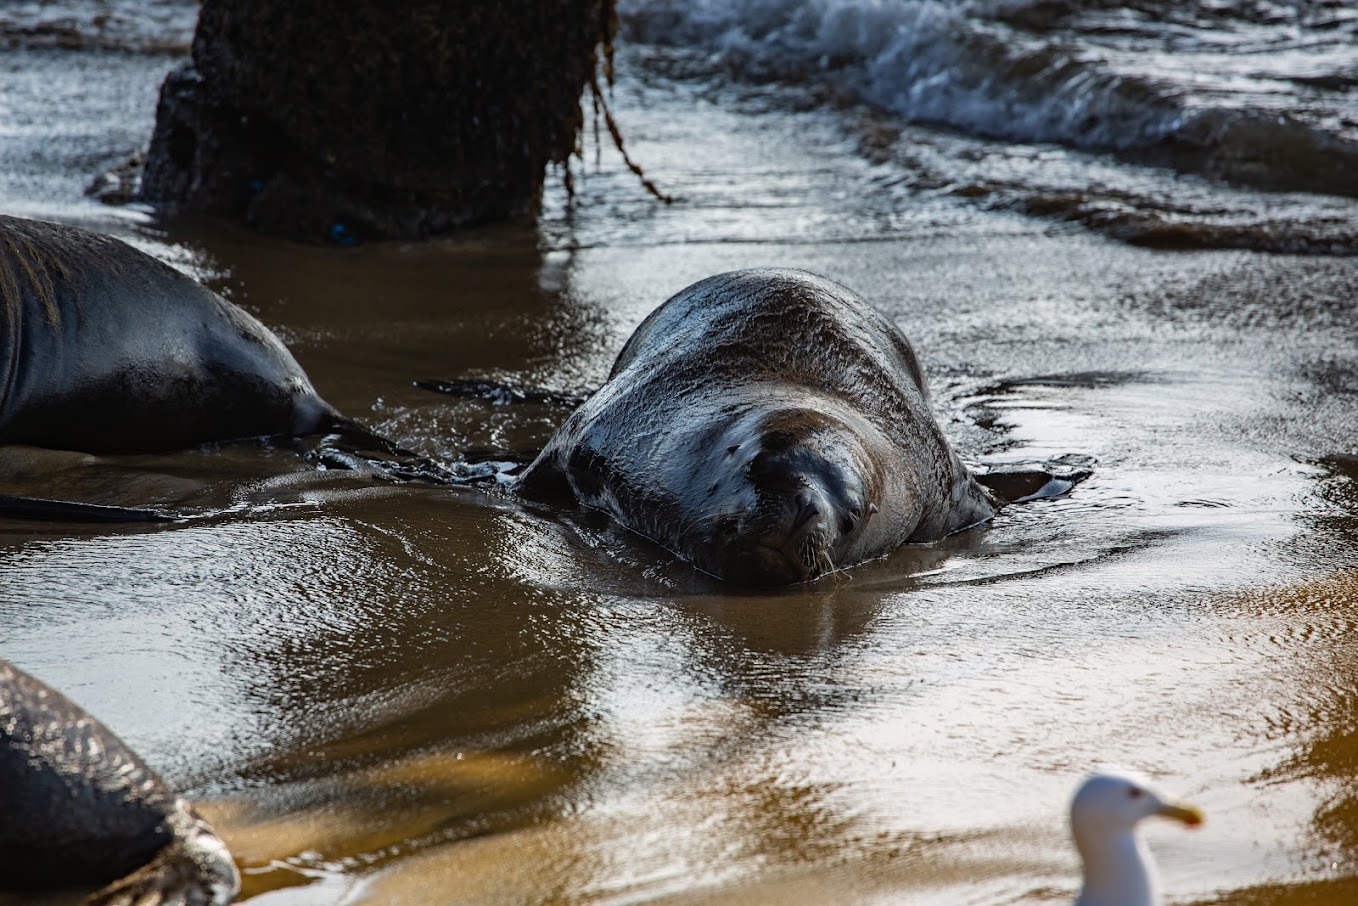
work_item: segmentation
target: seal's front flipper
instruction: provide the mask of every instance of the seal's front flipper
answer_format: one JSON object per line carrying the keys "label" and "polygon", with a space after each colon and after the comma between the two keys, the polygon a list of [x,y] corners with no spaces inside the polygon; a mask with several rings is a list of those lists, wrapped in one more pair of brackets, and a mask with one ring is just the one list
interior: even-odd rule
{"label": "seal's front flipper", "polygon": [[227,906],[240,890],[240,875],[225,845],[208,824],[199,817],[182,798],[167,820],[173,835],[171,841],[142,867],[93,894],[84,901],[83,906]]}
{"label": "seal's front flipper", "polygon": [[486,400],[496,404],[517,403],[533,403],[575,409],[593,394],[588,392],[572,393],[537,387],[478,379],[453,379],[416,381],[415,385],[423,389],[470,399]]}
{"label": "seal's front flipper", "polygon": [[1007,469],[974,476],[976,481],[988,488],[1006,504],[1058,497],[1070,492],[1075,485],[1089,477],[1093,472],[1088,469],[1072,469],[1059,472],[1046,469]]}
{"label": "seal's front flipper", "polygon": [[174,522],[181,518],[154,510],[103,505],[61,500],[12,495],[0,495],[0,517],[42,521],[94,523]]}

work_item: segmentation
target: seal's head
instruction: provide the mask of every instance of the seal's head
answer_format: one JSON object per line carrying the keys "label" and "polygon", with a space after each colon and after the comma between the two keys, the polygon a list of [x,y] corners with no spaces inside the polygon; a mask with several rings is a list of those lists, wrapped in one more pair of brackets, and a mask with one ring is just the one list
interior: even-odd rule
{"label": "seal's head", "polygon": [[787,408],[736,419],[719,437],[706,458],[707,472],[693,485],[704,487],[699,499],[689,501],[690,520],[678,543],[698,566],[723,580],[749,585],[781,585],[807,581],[850,563],[877,510],[882,478],[863,444],[861,426],[850,426],[836,416],[817,409]]}

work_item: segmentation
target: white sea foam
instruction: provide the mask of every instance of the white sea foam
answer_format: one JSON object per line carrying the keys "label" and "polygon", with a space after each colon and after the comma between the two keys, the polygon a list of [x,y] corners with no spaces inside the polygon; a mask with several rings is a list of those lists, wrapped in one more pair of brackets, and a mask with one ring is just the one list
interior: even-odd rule
{"label": "white sea foam", "polygon": [[[1308,143],[1325,124],[1358,111],[1353,91],[1327,99],[1310,114],[1296,91],[1288,91],[1286,67],[1344,62],[1358,64],[1358,58],[1332,24],[1314,33],[1332,35],[1322,47],[1304,35],[1276,45],[1284,29],[1239,18],[1219,21],[1200,10],[1198,20],[1170,2],[1165,14],[1185,16],[1171,25],[1150,14],[1091,4],[1075,18],[1064,19],[1023,0],[623,0],[620,8],[627,36],[639,42],[676,45],[703,50],[711,63],[745,77],[826,83],[864,102],[916,121],[944,124],[978,135],[1028,142],[1059,142],[1077,147],[1120,150],[1148,147],[1171,137],[1199,147],[1243,121],[1280,123]],[[1254,138],[1277,139],[1254,129],[1244,131]],[[1246,61],[1232,50],[1250,48]],[[1350,22],[1338,31],[1354,31]]]}
{"label": "white sea foam", "polygon": [[1084,146],[1125,147],[1156,140],[1173,128],[1181,110],[1134,80],[1105,71],[1091,54],[1049,39],[1025,35],[997,20],[997,14],[1013,13],[1018,3],[949,3],[936,0],[627,0],[622,11],[631,36],[641,41],[703,47],[714,54],[721,64],[742,74],[796,80],[818,77],[870,104],[921,121],[943,123],[975,133],[1031,141],[1061,141]]}

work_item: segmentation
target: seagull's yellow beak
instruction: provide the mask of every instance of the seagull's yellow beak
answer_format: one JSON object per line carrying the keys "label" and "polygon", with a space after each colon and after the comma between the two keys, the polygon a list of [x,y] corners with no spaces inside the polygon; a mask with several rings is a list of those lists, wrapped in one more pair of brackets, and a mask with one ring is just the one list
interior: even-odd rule
{"label": "seagull's yellow beak", "polygon": [[1198,808],[1188,805],[1170,803],[1162,805],[1155,813],[1160,816],[1178,821],[1188,827],[1197,827],[1204,823],[1204,815]]}

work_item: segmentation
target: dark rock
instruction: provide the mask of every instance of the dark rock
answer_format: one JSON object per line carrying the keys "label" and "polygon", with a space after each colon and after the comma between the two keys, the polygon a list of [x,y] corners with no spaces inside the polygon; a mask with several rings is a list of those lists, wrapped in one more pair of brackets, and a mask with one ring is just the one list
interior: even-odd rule
{"label": "dark rock", "polygon": [[142,184],[142,199],[163,206],[243,219],[254,229],[306,240],[347,243],[376,238],[417,238],[480,222],[532,217],[549,162],[564,163],[575,148],[582,119],[579,100],[615,27],[611,0],[521,0],[507,4],[468,0],[349,0],[341,5],[319,0],[204,0],[193,46],[193,63],[171,73],[164,83]]}

